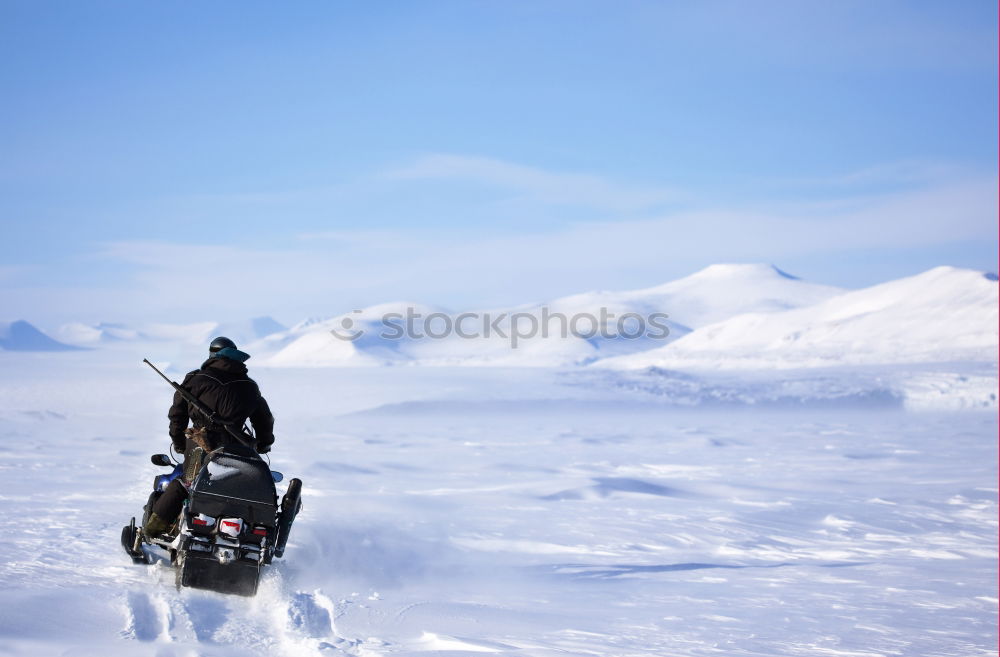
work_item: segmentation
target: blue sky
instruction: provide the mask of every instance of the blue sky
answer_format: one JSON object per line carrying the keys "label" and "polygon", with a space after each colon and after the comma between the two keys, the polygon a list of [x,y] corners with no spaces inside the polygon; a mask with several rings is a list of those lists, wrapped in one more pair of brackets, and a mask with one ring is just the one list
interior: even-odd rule
{"label": "blue sky", "polygon": [[995,2],[558,2],[214,3],[38,2],[0,2],[0,317],[50,324],[73,320],[180,321],[272,315],[285,322],[400,299],[464,308],[533,301],[586,290],[648,287],[718,262],[770,262],[810,280],[857,288],[944,264],[994,270],[997,250],[997,11]]}

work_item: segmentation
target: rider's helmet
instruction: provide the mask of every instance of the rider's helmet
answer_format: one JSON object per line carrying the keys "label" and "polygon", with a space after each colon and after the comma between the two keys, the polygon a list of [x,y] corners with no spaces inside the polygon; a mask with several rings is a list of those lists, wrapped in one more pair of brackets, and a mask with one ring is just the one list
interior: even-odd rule
{"label": "rider's helmet", "polygon": [[236,348],[236,344],[230,339],[226,337],[221,336],[216,338],[210,343],[209,350],[210,354],[214,354],[224,348]]}

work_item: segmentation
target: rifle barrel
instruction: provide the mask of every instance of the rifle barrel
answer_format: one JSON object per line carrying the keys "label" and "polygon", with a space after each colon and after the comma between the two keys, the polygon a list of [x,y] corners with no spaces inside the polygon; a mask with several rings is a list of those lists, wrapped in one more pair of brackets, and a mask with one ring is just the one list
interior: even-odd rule
{"label": "rifle barrel", "polygon": [[191,393],[176,382],[171,380],[146,358],[142,361],[151,368],[173,387],[183,398],[194,406],[197,410],[203,414],[210,423],[221,425],[228,433],[240,443],[245,446],[256,450],[253,446],[252,439],[241,431],[234,429],[231,422],[227,422],[219,419],[215,411],[209,408],[200,400]]}

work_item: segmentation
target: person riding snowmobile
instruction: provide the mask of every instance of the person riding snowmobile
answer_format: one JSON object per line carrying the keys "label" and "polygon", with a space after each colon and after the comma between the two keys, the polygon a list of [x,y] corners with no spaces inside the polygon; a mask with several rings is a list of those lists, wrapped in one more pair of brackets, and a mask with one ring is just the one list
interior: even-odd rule
{"label": "person riding snowmobile", "polygon": [[[199,368],[187,374],[181,386],[225,421],[239,427],[249,419],[254,431],[258,453],[268,453],[274,441],[273,428],[274,418],[256,382],[248,377],[245,362],[251,356],[237,349],[233,341],[225,337],[216,337],[209,346],[210,357]],[[211,424],[179,394],[175,393],[168,415],[170,438],[176,451],[184,454],[184,476],[172,481],[153,506],[150,515],[141,531],[148,538],[164,533],[174,522],[180,513],[187,494],[186,486],[190,486],[204,453],[235,442],[234,438],[221,427]]]}

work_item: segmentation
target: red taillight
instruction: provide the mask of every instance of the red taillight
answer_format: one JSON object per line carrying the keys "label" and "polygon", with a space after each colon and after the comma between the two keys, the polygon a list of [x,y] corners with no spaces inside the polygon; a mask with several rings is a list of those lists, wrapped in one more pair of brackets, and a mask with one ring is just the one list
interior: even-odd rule
{"label": "red taillight", "polygon": [[253,529],[253,534],[259,536],[267,536],[267,529],[263,527],[258,527]]}
{"label": "red taillight", "polygon": [[208,521],[199,517],[194,517],[192,520],[192,524],[195,525],[202,526],[206,526],[209,524]]}

